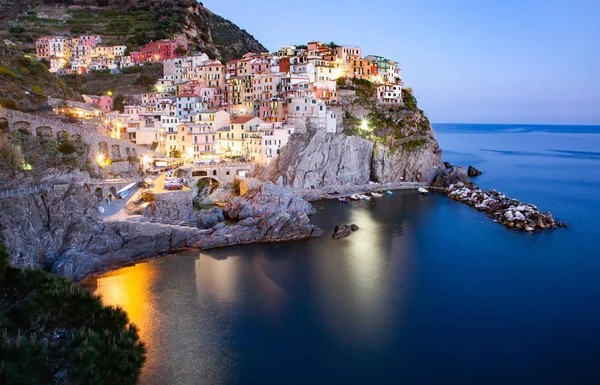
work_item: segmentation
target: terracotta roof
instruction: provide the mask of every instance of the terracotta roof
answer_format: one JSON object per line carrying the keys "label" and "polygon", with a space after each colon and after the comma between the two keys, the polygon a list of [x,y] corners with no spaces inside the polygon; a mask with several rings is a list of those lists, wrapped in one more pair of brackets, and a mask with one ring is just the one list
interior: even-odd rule
{"label": "terracotta roof", "polygon": [[244,124],[253,119],[256,118],[254,115],[245,115],[243,116],[239,116],[232,120],[231,119],[231,124]]}

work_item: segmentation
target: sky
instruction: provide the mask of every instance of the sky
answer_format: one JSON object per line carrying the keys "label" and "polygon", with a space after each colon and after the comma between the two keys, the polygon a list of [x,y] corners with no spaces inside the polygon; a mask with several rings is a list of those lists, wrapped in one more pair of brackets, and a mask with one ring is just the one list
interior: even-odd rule
{"label": "sky", "polygon": [[413,88],[421,107],[434,123],[600,124],[600,0],[380,0],[376,1],[334,0],[203,0],[204,6],[246,30],[271,51],[290,44],[303,44],[313,40],[358,46],[363,49],[363,56],[374,53],[399,62],[405,85]]}

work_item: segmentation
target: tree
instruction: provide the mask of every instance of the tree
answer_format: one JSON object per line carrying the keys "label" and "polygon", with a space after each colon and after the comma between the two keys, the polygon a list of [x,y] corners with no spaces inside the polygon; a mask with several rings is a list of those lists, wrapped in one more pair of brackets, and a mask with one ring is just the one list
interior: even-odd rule
{"label": "tree", "polygon": [[187,55],[188,51],[184,48],[180,46],[178,46],[175,50],[175,52],[179,57]]}
{"label": "tree", "polygon": [[113,102],[113,106],[112,110],[122,112],[124,112],[124,96],[122,95],[118,95],[114,98]]}
{"label": "tree", "polygon": [[31,384],[56,382],[78,384],[135,384],[146,358],[146,349],[140,339],[137,327],[129,322],[127,315],[122,309],[103,305],[100,298],[81,288],[69,279],[59,277],[41,270],[23,270],[8,266],[8,252],[0,243],[0,328],[3,332],[0,345],[0,384]]}

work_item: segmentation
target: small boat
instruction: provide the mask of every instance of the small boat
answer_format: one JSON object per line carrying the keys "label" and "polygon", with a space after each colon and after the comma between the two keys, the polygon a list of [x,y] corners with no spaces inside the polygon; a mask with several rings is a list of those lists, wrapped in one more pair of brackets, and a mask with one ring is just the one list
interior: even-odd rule
{"label": "small boat", "polygon": [[353,194],[349,197],[353,200],[359,200],[361,199],[358,194]]}
{"label": "small boat", "polygon": [[424,195],[429,193],[430,192],[426,189],[422,187],[421,186],[418,190],[419,193]]}
{"label": "small boat", "polygon": [[341,197],[337,199],[339,200],[338,201],[342,203],[347,203],[349,202],[348,199]]}
{"label": "small boat", "polygon": [[371,198],[372,197],[362,194],[358,194],[358,197],[362,200],[370,200]]}
{"label": "small boat", "polygon": [[393,192],[391,190],[387,190],[386,193],[389,195],[393,195]]}
{"label": "small boat", "polygon": [[373,197],[382,197],[383,195],[382,193],[372,192],[371,195]]}

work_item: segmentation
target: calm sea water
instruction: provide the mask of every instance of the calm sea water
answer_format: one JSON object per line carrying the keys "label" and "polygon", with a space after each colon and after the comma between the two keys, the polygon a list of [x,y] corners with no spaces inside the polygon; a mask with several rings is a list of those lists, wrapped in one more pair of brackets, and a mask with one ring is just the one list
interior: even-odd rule
{"label": "calm sea water", "polygon": [[[110,304],[121,305],[138,326],[150,354],[141,379],[146,384],[600,384],[600,127],[473,125],[435,125],[445,160],[455,164],[474,165],[485,173],[476,180],[483,187],[496,189],[521,200],[533,202],[571,225],[567,230],[528,234],[506,229],[467,206],[438,195],[422,197],[411,191],[365,203],[318,202],[313,221],[325,229],[326,236],[311,241],[273,245],[254,245],[202,252],[192,251],[116,271],[86,282]],[[356,223],[362,229],[344,240],[332,240],[329,236],[336,223]]]}

